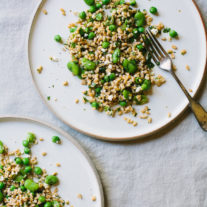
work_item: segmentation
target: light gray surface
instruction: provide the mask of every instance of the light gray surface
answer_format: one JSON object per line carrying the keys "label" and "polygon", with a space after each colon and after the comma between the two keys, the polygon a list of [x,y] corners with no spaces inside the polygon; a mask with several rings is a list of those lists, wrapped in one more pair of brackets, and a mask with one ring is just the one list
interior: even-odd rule
{"label": "light gray surface", "polygon": [[[150,141],[127,143],[108,143],[92,139],[77,132],[65,125],[54,116],[43,103],[39,95],[32,82],[26,59],[27,30],[28,30],[31,15],[38,4],[38,0],[0,0],[0,115],[8,114],[23,115],[41,119],[56,125],[62,128],[77,138],[77,139],[88,152],[95,164],[99,172],[102,179],[106,195],[106,202],[108,207],[136,207],[140,206],[145,207],[202,207],[207,206],[207,134],[201,130],[192,114],[186,113],[183,119],[178,122],[166,132],[153,137]],[[196,0],[203,14],[207,23],[207,0]],[[202,95],[201,102],[207,110],[207,84],[205,80]]]}

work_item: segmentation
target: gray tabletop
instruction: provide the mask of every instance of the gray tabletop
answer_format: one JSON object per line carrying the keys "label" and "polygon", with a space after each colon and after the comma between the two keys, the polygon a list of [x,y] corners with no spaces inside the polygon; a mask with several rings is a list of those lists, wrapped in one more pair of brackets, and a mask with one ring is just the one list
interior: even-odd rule
{"label": "gray tabletop", "polygon": [[[79,133],[65,125],[54,116],[43,103],[32,81],[26,59],[27,30],[28,30],[31,15],[39,1],[35,0],[0,0],[0,115],[12,114],[17,115],[23,115],[45,120],[62,128],[75,137],[82,145],[86,150],[95,164],[98,170],[102,180],[106,196],[106,200],[107,206],[114,207],[126,206],[135,207],[141,206],[144,207],[202,207],[207,206],[207,134],[201,130],[192,114],[187,111],[181,120],[177,121],[170,129],[152,137],[147,141],[138,141],[131,143],[109,143],[96,140]],[[200,100],[204,107],[207,108],[207,84],[205,79],[204,86],[200,94]],[[207,23],[207,0],[197,0],[197,2]]]}

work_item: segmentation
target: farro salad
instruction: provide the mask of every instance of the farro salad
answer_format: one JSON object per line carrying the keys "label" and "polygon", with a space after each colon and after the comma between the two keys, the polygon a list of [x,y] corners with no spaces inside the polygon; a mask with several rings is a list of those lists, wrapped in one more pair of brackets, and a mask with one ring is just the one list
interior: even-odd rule
{"label": "farro salad", "polygon": [[[166,80],[160,75],[156,77],[152,69],[154,65],[151,60],[150,54],[146,51],[141,34],[145,32],[145,27],[149,27],[154,34],[158,35],[162,32],[169,32],[170,39],[178,36],[176,31],[165,27],[161,22],[159,25],[152,25],[153,18],[149,15],[147,11],[139,9],[135,0],[128,2],[121,0],[83,0],[89,6],[89,10],[80,12],[78,21],[69,25],[70,31],[70,35],[65,46],[70,52],[72,59],[67,65],[68,68],[73,74],[81,79],[81,85],[88,85],[88,90],[83,92],[84,96],[83,99],[84,103],[90,103],[92,108],[101,112],[104,111],[109,115],[114,117],[117,112],[120,116],[125,113],[132,113],[135,117],[137,113],[134,107],[136,105],[142,105],[149,102],[148,94],[154,84],[161,86]],[[151,7],[149,11],[153,15],[159,14],[156,7]],[[54,39],[58,42],[62,41],[61,36],[56,35]]]}
{"label": "farro salad", "polygon": [[[17,207],[59,207],[64,206],[66,202],[58,195],[58,189],[57,187],[52,190],[51,187],[58,184],[59,180],[56,174],[48,175],[46,170],[41,168],[37,166],[37,158],[31,156],[31,148],[33,144],[36,144],[36,136],[32,133],[28,133],[27,139],[22,142],[24,149],[24,154],[18,149],[10,153],[8,149],[0,140],[0,206]],[[53,142],[58,143],[59,139],[55,135],[52,140]]]}

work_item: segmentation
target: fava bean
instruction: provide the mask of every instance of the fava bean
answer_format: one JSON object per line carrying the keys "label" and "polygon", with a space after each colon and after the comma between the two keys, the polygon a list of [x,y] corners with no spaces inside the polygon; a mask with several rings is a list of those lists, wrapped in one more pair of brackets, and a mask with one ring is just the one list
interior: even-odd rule
{"label": "fava bean", "polygon": [[112,62],[115,64],[119,62],[120,58],[121,52],[119,48],[116,48],[112,56]]}
{"label": "fava bean", "polygon": [[85,58],[82,59],[82,64],[85,70],[91,71],[89,70],[95,70],[96,66],[96,63],[89,60]]}
{"label": "fava bean", "polygon": [[68,62],[67,66],[70,71],[76,76],[78,76],[79,75],[81,71],[79,65],[77,64],[73,61],[69,62]]}

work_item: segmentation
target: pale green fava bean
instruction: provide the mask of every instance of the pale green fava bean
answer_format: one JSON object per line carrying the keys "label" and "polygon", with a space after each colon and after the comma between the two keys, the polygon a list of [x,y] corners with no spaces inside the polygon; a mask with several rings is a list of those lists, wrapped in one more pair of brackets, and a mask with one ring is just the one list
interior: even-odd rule
{"label": "pale green fava bean", "polygon": [[27,179],[24,184],[24,187],[30,191],[32,192],[36,192],[39,188],[39,184],[34,182],[32,179]]}
{"label": "pale green fava bean", "polygon": [[89,70],[95,70],[96,66],[96,63],[89,60],[85,58],[82,59],[82,64],[85,70],[91,71]]}
{"label": "pale green fava bean", "polygon": [[76,76],[78,76],[80,73],[80,69],[79,65],[72,61],[70,62],[68,62],[67,66],[70,71]]}
{"label": "pale green fava bean", "polygon": [[0,154],[3,154],[5,151],[5,149],[2,141],[0,141]]}
{"label": "pale green fava bean", "polygon": [[58,183],[59,181],[57,177],[52,175],[50,175],[45,178],[45,183],[49,185],[54,185]]}
{"label": "pale green fava bean", "polygon": [[117,63],[119,62],[120,58],[121,52],[119,48],[116,48],[112,56],[112,62],[116,64]]}

